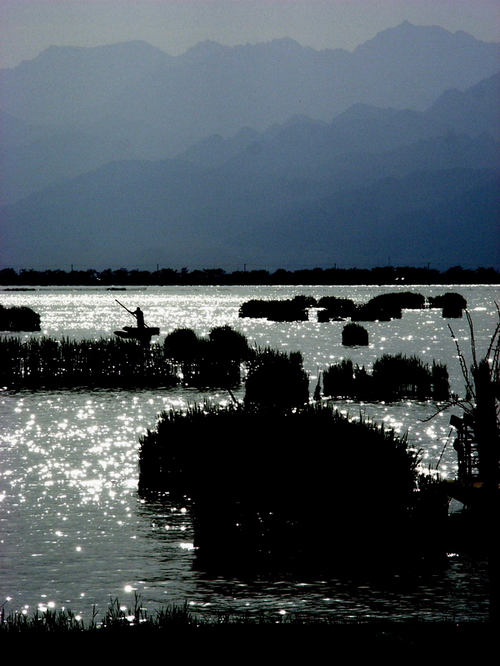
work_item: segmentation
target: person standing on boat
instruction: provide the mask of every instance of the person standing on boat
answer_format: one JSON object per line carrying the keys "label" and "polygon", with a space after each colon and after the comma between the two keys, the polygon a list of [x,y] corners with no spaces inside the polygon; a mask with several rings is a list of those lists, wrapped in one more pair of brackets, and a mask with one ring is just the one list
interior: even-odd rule
{"label": "person standing on boat", "polygon": [[138,306],[135,311],[133,313],[136,318],[137,322],[137,325],[138,329],[143,329],[145,328],[144,315],[142,311]]}

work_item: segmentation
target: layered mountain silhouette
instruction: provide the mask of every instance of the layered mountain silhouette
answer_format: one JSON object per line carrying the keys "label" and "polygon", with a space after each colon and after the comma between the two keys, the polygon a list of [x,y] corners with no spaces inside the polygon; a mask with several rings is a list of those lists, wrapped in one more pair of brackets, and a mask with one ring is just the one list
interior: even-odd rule
{"label": "layered mountain silhouette", "polygon": [[419,28],[406,23],[380,34],[351,53],[340,50],[317,52],[286,38],[257,46],[225,47],[208,41],[175,58],[139,41],[96,49],[50,48],[35,59],[2,73],[3,206],[1,264],[19,267],[79,265],[96,268],[138,265],[252,267],[354,265],[362,267],[384,263],[480,266],[498,265],[500,46],[479,42],[465,33],[452,34],[440,28]]}

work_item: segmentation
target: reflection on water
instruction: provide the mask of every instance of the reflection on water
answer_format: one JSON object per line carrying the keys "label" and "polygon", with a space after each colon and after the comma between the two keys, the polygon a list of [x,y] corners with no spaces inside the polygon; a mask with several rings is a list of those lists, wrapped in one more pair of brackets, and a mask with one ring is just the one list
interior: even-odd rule
{"label": "reflection on water", "polygon": [[[171,407],[181,409],[204,398],[223,403],[230,398],[223,391],[200,394],[193,390],[156,391],[68,391],[0,393],[0,589],[8,610],[66,607],[89,618],[94,602],[103,613],[111,597],[127,603],[135,591],[151,611],[163,605],[188,603],[197,613],[219,611],[330,614],[340,617],[372,617],[481,618],[487,613],[483,569],[453,556],[446,571],[409,584],[396,578],[382,589],[336,580],[211,579],[194,567],[193,533],[188,499],[184,506],[137,497],[137,453],[139,436],[154,426],[158,413]],[[291,325],[237,318],[239,304],[254,297],[285,298],[298,294],[346,296],[361,302],[382,291],[374,288],[161,288],[121,293],[120,298],[131,310],[140,304],[148,323],[161,327],[162,335],[184,325],[205,336],[213,326],[228,324],[245,333],[252,344],[302,352],[313,385],[322,369],[344,357],[369,367],[383,353],[417,354],[425,360],[447,363],[454,392],[463,389],[453,341],[440,311],[405,312],[401,321],[365,324],[370,336],[370,347],[347,350],[341,344],[342,321],[323,325],[314,320]],[[27,305],[42,314],[42,336],[102,337],[125,324],[127,315],[108,292],[95,290],[45,290],[36,292],[11,292],[2,294],[2,305]],[[345,400],[336,406],[347,414],[372,418],[408,435],[411,447],[422,450],[422,465],[446,475],[455,475],[455,455],[450,441],[449,411],[427,421],[439,407],[432,403],[360,404]],[[495,319],[495,288],[456,289],[468,299],[477,328],[479,352],[486,348]],[[466,352],[468,332],[465,320],[450,321]],[[426,294],[444,293],[445,288],[414,289]],[[329,535],[319,535],[324,544]]]}

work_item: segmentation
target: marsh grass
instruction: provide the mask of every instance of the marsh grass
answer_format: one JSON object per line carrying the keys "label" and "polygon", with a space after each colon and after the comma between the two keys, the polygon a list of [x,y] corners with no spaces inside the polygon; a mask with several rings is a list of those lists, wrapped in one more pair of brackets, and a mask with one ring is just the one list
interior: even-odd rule
{"label": "marsh grass", "polygon": [[24,331],[32,332],[41,330],[40,321],[40,315],[27,306],[16,306],[6,307],[0,304],[0,331],[9,331],[11,332]]}
{"label": "marsh grass", "polygon": [[14,337],[0,339],[0,384],[11,389],[70,388],[81,386],[104,388],[119,388],[165,386],[174,386],[178,381],[172,369],[166,361],[159,345],[144,346],[136,342],[117,339],[83,340],[77,341],[64,338],[59,341],[49,337],[33,338],[25,342]]}
{"label": "marsh grass", "polygon": [[207,338],[200,337],[192,329],[182,328],[176,329],[166,336],[163,347],[165,357],[173,366],[183,385],[201,388],[206,387],[217,387],[230,388],[238,386],[241,382],[241,374],[242,364],[252,356],[246,337],[241,333],[228,326],[219,326],[211,329]]}
{"label": "marsh grass", "polygon": [[258,348],[248,360],[244,402],[247,407],[257,407],[261,409],[285,409],[302,407],[309,402],[309,378],[303,367],[303,358],[300,352],[285,353],[269,348]]}
{"label": "marsh grass", "polygon": [[448,292],[444,294],[429,298],[429,303],[431,308],[442,308],[442,316],[445,318],[460,318],[463,316],[463,312],[467,307],[467,300],[461,295],[455,292]]}
{"label": "marsh grass", "polygon": [[422,294],[411,292],[397,292],[393,293],[381,294],[374,297],[364,304],[356,307],[352,315],[352,320],[361,321],[388,321],[402,318],[402,309],[423,309],[425,306],[425,298]]}
{"label": "marsh grass", "polygon": [[316,305],[315,298],[299,295],[292,299],[282,300],[269,300],[253,299],[242,304],[239,310],[239,317],[265,318],[270,321],[281,322],[304,321],[308,321],[308,308]]}
{"label": "marsh grass", "polygon": [[250,352],[245,336],[227,327],[216,327],[211,331],[208,339],[199,338],[193,330],[179,329],[167,336],[163,345],[158,343],[142,344],[135,340],[125,340],[117,338],[94,340],[72,340],[65,338],[58,340],[44,336],[23,341],[15,337],[0,338],[0,385],[10,389],[69,388],[82,386],[102,388],[120,388],[171,387],[182,383],[189,386],[204,387],[230,387],[239,385],[241,381],[241,363],[249,358]]}
{"label": "marsh grass", "polygon": [[86,624],[69,610],[37,612],[31,617],[16,613],[0,617],[0,635],[4,648],[10,645],[17,647],[16,658],[23,657],[24,648],[35,650],[49,647],[81,650],[82,655],[97,657],[93,650],[108,646],[112,651],[108,657],[115,659],[130,656],[139,648],[144,655],[146,649],[166,649],[171,659],[178,657],[185,659],[187,654],[206,659],[207,650],[223,655],[230,648],[232,656],[241,653],[256,656],[279,654],[280,658],[309,659],[313,656],[323,657],[330,650],[340,651],[354,658],[361,655],[372,658],[376,652],[386,659],[393,655],[406,660],[410,655],[425,658],[431,650],[448,658],[474,658],[478,651],[496,647],[497,634],[494,623],[466,621],[458,622],[452,617],[446,617],[441,621],[375,619],[367,617],[310,616],[294,613],[267,613],[254,616],[226,611],[203,616],[194,614],[184,605],[161,608],[149,614],[141,608],[140,600],[136,597],[133,607],[125,609],[117,600],[112,600],[103,618],[98,619],[95,607],[91,621]]}
{"label": "marsh grass", "polygon": [[345,346],[369,346],[369,337],[368,332],[365,328],[354,322],[350,322],[343,328],[342,335],[342,344]]}
{"label": "marsh grass", "polygon": [[353,364],[351,360],[345,359],[327,368],[323,374],[323,392],[325,396],[332,397],[374,401],[395,401],[403,399],[432,400],[446,400],[450,397],[449,377],[446,365],[437,363],[433,360],[432,366],[422,362],[418,357],[414,356],[384,354],[374,362],[371,375],[364,368]]}
{"label": "marsh grass", "polygon": [[[238,405],[227,407],[197,405],[182,413],[173,411],[162,414],[155,429],[140,439],[139,474],[139,492],[144,495],[166,491],[171,497],[190,498],[199,566],[210,569],[319,570],[334,568],[406,567],[418,555],[418,548],[410,550],[410,515],[414,504],[417,476],[418,453],[409,450],[405,439],[363,420],[350,420],[324,404],[307,406],[300,409],[263,409]],[[326,532],[329,540],[319,546],[315,539]]]}

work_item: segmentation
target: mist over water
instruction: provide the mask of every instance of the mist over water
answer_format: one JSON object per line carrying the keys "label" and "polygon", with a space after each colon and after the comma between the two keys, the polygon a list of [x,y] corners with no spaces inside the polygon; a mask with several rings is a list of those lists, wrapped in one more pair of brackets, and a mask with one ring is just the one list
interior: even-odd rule
{"label": "mist over water", "polygon": [[[355,617],[483,618],[488,613],[482,567],[450,554],[448,569],[421,580],[412,589],[395,579],[389,589],[355,585],[343,580],[299,580],[292,578],[244,580],[208,577],[194,568],[193,531],[188,500],[185,505],[141,499],[137,494],[139,437],[155,425],[158,413],[172,407],[180,409],[205,399],[219,404],[231,401],[226,392],[174,388],[153,390],[0,391],[0,594],[6,610],[34,612],[38,608],[68,608],[88,619],[95,603],[100,617],[112,597],[132,604],[134,591],[149,610],[173,603],[188,604],[194,612],[236,611],[285,613],[330,614],[340,618]],[[227,324],[244,333],[252,345],[302,352],[313,392],[319,372],[344,357],[370,369],[373,361],[384,353],[415,354],[427,362],[447,363],[452,391],[463,395],[463,382],[449,323],[467,356],[470,351],[470,333],[465,319],[444,320],[440,310],[405,311],[401,320],[362,323],[371,335],[369,348],[346,348],[341,345],[342,322],[318,323],[312,311],[310,321],[287,324],[238,318],[238,307],[249,298],[290,298],[300,293],[317,297],[333,295],[364,302],[377,294],[397,290],[393,287],[152,287],[130,290],[116,294],[103,289],[41,288],[32,292],[2,292],[1,299],[4,306],[25,305],[41,314],[42,330],[39,334],[19,334],[24,340],[34,335],[82,339],[108,337],[132,320],[115,298],[132,310],[140,304],[148,324],[161,327],[160,343],[165,334],[181,326],[206,336],[212,327]],[[425,423],[440,407],[433,402],[363,403],[337,402],[338,408],[354,417],[362,414],[408,434],[410,446],[423,450],[423,466],[453,478],[456,466],[449,425],[450,410]],[[484,353],[495,324],[497,286],[410,287],[426,296],[456,291],[465,297],[474,322],[478,354]],[[323,534],[311,534],[311,549],[329,548],[332,526],[326,524]]]}

